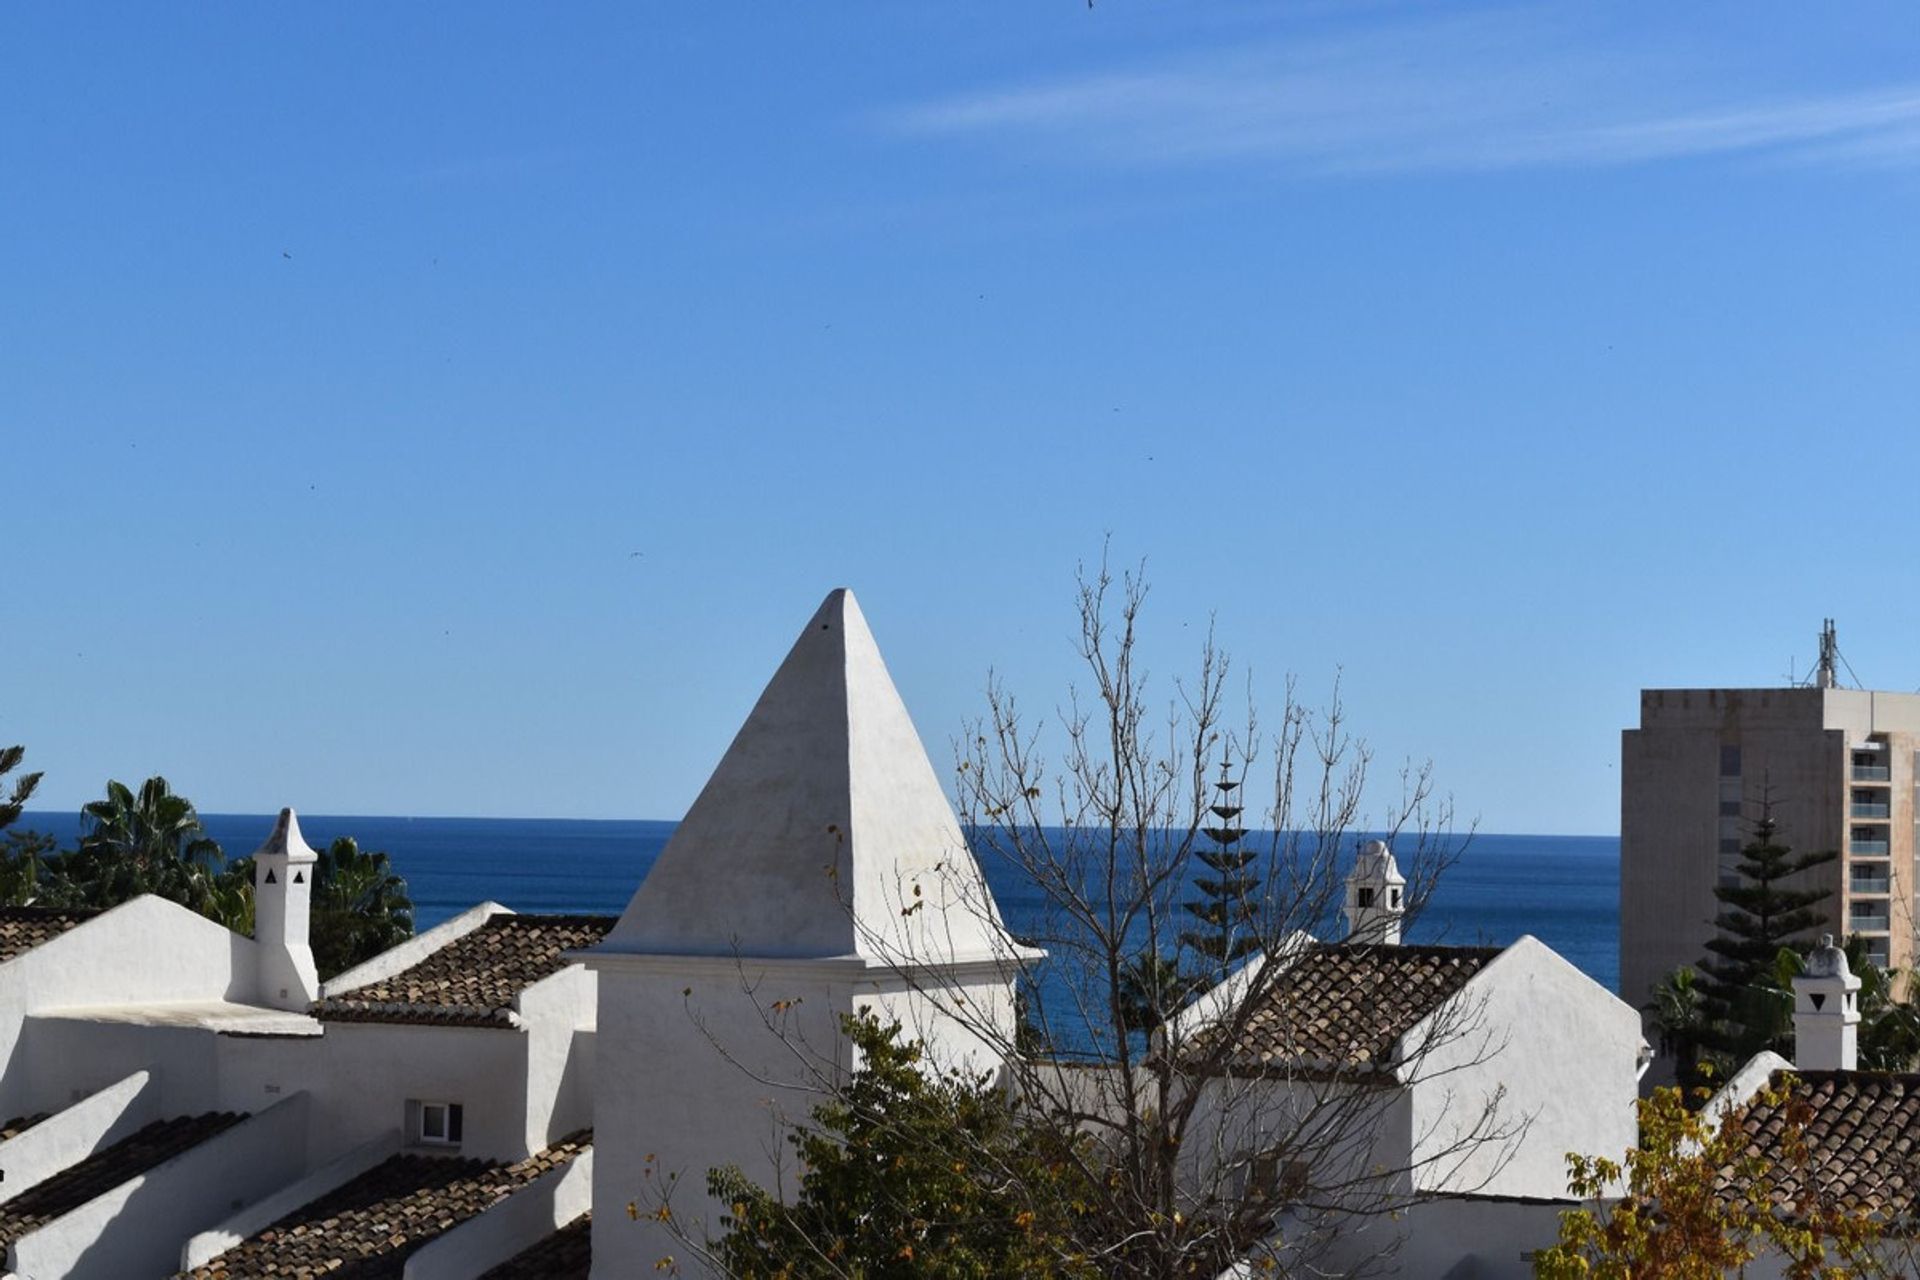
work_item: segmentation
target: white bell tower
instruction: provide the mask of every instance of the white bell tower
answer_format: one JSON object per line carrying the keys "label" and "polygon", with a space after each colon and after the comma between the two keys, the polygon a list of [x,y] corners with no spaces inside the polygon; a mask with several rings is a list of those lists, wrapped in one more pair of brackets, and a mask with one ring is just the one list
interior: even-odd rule
{"label": "white bell tower", "polygon": [[1379,839],[1363,842],[1346,882],[1344,911],[1349,931],[1348,942],[1354,944],[1398,945],[1401,940],[1401,924],[1405,911],[1406,883],[1387,844]]}
{"label": "white bell tower", "polygon": [[1853,1070],[1857,1068],[1857,1029],[1861,1019],[1858,995],[1862,981],[1850,972],[1845,953],[1835,945],[1831,935],[1823,935],[1820,945],[1808,955],[1802,973],[1793,979],[1796,1065],[1805,1070]]}
{"label": "white bell tower", "polygon": [[294,810],[283,807],[273,832],[254,854],[255,930],[260,1000],[270,1007],[303,1011],[319,996],[319,982],[309,940],[311,888],[317,853],[304,843]]}
{"label": "white bell tower", "polygon": [[[685,1231],[715,1230],[728,1208],[702,1194],[707,1169],[732,1162],[764,1187],[792,1174],[782,1122],[805,1121],[822,1077],[842,1079],[856,1066],[838,1018],[865,1011],[899,1021],[937,1068],[994,1069],[1015,1031],[1014,979],[1021,964],[1040,957],[1011,939],[857,603],[845,589],[832,592],[810,620],[615,927],[583,960],[597,974],[594,1199],[592,1254],[595,1277],[652,1276],[662,1257],[687,1251],[651,1213],[650,1189],[679,1178],[673,1220]],[[637,1203],[637,1220],[618,1209]]]}

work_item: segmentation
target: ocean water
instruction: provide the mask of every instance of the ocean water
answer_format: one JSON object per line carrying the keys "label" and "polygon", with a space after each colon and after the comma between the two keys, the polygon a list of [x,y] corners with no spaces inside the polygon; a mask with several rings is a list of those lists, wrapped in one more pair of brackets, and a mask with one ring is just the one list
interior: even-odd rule
{"label": "ocean water", "polygon": [[[320,848],[337,836],[352,835],[366,848],[385,851],[409,884],[419,929],[430,927],[481,901],[494,900],[520,911],[618,914],[674,830],[672,821],[414,818],[302,815],[300,824],[309,843]],[[1444,877],[1408,940],[1500,945],[1532,933],[1611,991],[1618,981],[1618,838],[1478,834]],[[1009,929],[1021,934],[1041,911],[1038,890],[1007,867],[988,861],[987,875]],[[203,825],[232,857],[251,852],[273,828],[272,816],[202,814]],[[76,817],[31,812],[18,825],[49,832],[67,844],[78,834]]]}

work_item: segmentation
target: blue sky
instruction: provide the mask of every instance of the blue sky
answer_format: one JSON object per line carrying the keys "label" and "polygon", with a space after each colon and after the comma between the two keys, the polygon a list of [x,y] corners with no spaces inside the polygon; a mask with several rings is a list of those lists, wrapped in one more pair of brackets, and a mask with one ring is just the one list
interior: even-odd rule
{"label": "blue sky", "polygon": [[25,742],[55,810],[157,771],[209,811],[678,817],[823,592],[853,585],[938,763],[995,669],[1033,706],[1053,706],[1073,676],[1072,572],[1103,544],[1154,580],[1147,653],[1157,676],[1183,669],[1209,616],[1257,690],[1276,698],[1289,672],[1316,698],[1341,674],[1350,720],[1385,764],[1428,757],[1462,809],[1491,831],[1614,832],[1618,743],[1641,686],[1781,683],[1829,614],[1860,679],[1883,689],[1920,687],[1909,494],[1920,458],[1920,17],[1910,5],[1549,6],[1055,3],[914,4],[0,7],[0,467],[5,505],[0,740]]}

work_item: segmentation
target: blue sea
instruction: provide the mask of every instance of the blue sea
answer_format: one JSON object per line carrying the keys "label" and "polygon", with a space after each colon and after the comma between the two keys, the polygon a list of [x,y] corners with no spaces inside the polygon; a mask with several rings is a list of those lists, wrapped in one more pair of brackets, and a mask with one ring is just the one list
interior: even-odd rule
{"label": "blue sea", "polygon": [[[338,836],[353,835],[364,848],[386,851],[409,884],[419,929],[430,927],[481,901],[492,899],[520,911],[619,914],[676,826],[669,821],[422,818],[301,815],[301,826],[309,844],[320,848]],[[1611,990],[1618,982],[1618,838],[1477,834],[1440,883],[1408,940],[1501,945],[1529,932]],[[1035,887],[1007,866],[988,861],[985,869],[1008,927],[1020,935],[1038,916],[1042,905]],[[202,814],[203,825],[232,857],[252,852],[273,827],[272,816]],[[44,830],[69,845],[77,835],[76,817],[32,812],[18,826]]]}

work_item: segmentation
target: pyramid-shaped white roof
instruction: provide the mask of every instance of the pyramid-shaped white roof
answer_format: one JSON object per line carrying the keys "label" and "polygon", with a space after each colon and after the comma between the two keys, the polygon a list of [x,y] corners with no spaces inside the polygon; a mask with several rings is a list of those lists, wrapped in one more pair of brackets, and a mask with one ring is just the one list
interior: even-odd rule
{"label": "pyramid-shaped white roof", "polygon": [[935,964],[1010,957],[1014,952],[985,883],[853,594],[842,588],[830,593],[795,643],[600,951],[647,954],[796,958],[857,957],[888,964]]}

